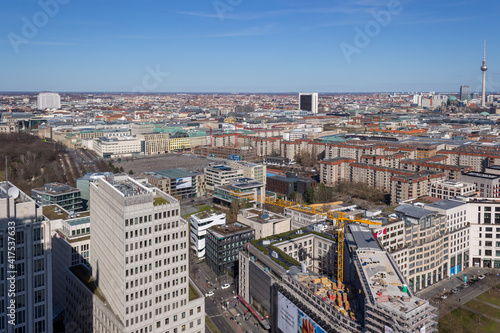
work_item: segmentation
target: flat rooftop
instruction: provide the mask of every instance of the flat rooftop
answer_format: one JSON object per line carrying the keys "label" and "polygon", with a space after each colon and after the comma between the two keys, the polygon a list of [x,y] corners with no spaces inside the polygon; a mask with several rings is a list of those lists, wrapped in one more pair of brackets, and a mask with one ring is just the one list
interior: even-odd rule
{"label": "flat rooftop", "polygon": [[123,180],[112,182],[111,184],[126,197],[146,194],[150,194],[151,192],[146,189],[146,188],[136,183],[131,181],[128,179],[124,180]]}
{"label": "flat rooftop", "polygon": [[246,232],[252,229],[248,226],[238,223],[234,223],[232,224],[220,225],[214,226],[208,229],[211,233],[213,233],[216,237],[221,238],[232,235],[241,233]]}
{"label": "flat rooftop", "polygon": [[44,187],[36,188],[32,190],[34,191],[51,195],[58,195],[76,192],[80,192],[80,190],[76,188],[71,187],[67,184],[59,183],[49,183],[44,185]]}
{"label": "flat rooftop", "polygon": [[15,202],[17,203],[30,202],[34,202],[34,200],[29,196],[20,190],[10,182],[5,181],[1,181],[3,182],[0,182],[0,199],[7,199],[7,196],[11,198],[15,197]]}
{"label": "flat rooftop", "polygon": [[397,207],[396,206],[395,211],[396,213],[400,213],[413,218],[420,219],[425,216],[433,214],[437,214],[436,213],[435,211],[428,210],[421,207],[408,205],[401,205]]}
{"label": "flat rooftop", "polygon": [[466,204],[465,202],[452,200],[443,200],[439,201],[426,205],[426,207],[429,207],[441,209],[446,209],[444,210],[455,208]]}
{"label": "flat rooftop", "polygon": [[266,210],[254,208],[249,209],[245,210],[245,211],[249,213],[247,215],[243,214],[243,217],[252,221],[263,224],[270,223],[278,222],[287,219],[287,217],[283,216],[283,215],[271,212]]}
{"label": "flat rooftop", "polygon": [[42,206],[42,210],[43,214],[47,219],[52,220],[62,219],[64,220],[68,219],[69,215],[69,213],[58,205],[49,205],[45,206]]}
{"label": "flat rooftop", "polygon": [[172,179],[183,178],[192,177],[197,175],[201,173],[195,173],[186,169],[169,169],[167,170],[158,171],[147,173],[151,176],[158,179],[167,178]]}
{"label": "flat rooftop", "polygon": [[483,173],[475,172],[469,172],[462,175],[467,176],[473,177],[487,179],[496,179],[500,178],[500,175],[494,174]]}
{"label": "flat rooftop", "polygon": [[405,313],[411,311],[426,302],[416,297],[411,297],[409,293],[404,291],[405,281],[399,277],[388,257],[390,255],[385,251],[367,251],[359,248],[356,252],[363,273],[366,279],[365,287],[375,301],[382,305],[393,309],[393,310]]}
{"label": "flat rooftop", "polygon": [[220,215],[223,214],[212,209],[209,209],[198,213],[196,213],[190,216],[194,216],[198,218],[199,219],[205,219],[214,216]]}

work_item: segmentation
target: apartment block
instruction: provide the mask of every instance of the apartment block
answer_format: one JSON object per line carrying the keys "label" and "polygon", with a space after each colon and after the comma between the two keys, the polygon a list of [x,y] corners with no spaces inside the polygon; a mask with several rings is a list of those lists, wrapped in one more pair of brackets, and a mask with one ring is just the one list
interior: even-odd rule
{"label": "apartment block", "polygon": [[339,182],[345,181],[351,179],[351,169],[350,164],[355,162],[355,159],[339,158],[331,159],[324,160],[320,162],[320,178],[321,182],[328,186],[333,187]]}
{"label": "apartment block", "polygon": [[500,197],[500,175],[496,174],[492,174],[477,172],[468,172],[463,175],[461,179],[465,182],[475,184],[476,188],[479,193],[479,197],[488,198],[496,198]]}
{"label": "apartment block", "polygon": [[428,195],[429,191],[429,186],[432,182],[446,179],[445,173],[431,172],[427,171],[410,175],[400,175],[391,177],[391,204],[394,204]]}
{"label": "apartment block", "polygon": [[464,196],[466,197],[475,196],[477,191],[476,189],[476,185],[472,183],[468,183],[449,180],[438,180],[430,183],[429,191],[428,195],[435,198],[442,199],[450,199],[459,196]]}
{"label": "apartment block", "polygon": [[405,170],[409,170],[417,172],[425,171],[444,172],[446,176],[446,179],[457,181],[459,181],[461,177],[462,173],[472,171],[472,167],[468,166],[461,166],[449,165],[438,163],[432,163],[427,161],[409,160],[402,160],[400,164],[400,168]]}

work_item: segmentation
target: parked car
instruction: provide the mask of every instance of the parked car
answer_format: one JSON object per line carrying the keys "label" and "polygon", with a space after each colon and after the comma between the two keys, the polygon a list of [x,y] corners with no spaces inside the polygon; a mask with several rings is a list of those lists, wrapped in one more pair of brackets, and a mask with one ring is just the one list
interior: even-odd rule
{"label": "parked car", "polygon": [[481,280],[485,278],[485,276],[483,275],[478,275],[478,279]]}
{"label": "parked car", "polygon": [[213,291],[209,291],[204,295],[207,297],[209,297],[214,296],[214,292]]}
{"label": "parked car", "polygon": [[230,287],[231,286],[227,283],[226,283],[222,285],[221,288],[222,289],[226,289]]}
{"label": "parked car", "polygon": [[459,289],[455,289],[457,288],[453,289],[452,288],[451,292],[454,293],[454,294],[459,292]]}

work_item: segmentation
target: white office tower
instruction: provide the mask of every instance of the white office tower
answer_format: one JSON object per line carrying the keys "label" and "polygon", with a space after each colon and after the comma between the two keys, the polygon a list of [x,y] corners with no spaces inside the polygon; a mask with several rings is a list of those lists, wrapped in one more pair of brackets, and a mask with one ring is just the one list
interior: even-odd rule
{"label": "white office tower", "polygon": [[313,113],[318,113],[318,106],[319,100],[318,93],[300,93],[299,96],[299,109],[303,111],[309,111]]}
{"label": "white office tower", "polygon": [[40,93],[37,97],[37,109],[43,110],[48,109],[59,109],[61,108],[60,95],[57,93]]}
{"label": "white office tower", "polygon": [[0,332],[16,332],[29,333],[52,332],[52,260],[50,226],[49,221],[43,221],[42,208],[36,205],[35,201],[10,183],[11,182],[0,182],[0,269],[1,273],[0,288]]}
{"label": "white office tower", "polygon": [[[180,204],[178,200],[155,188],[148,188],[131,178],[124,176],[110,181],[101,178],[98,183],[90,184],[91,229],[90,260],[93,276],[100,294],[104,297],[109,308],[123,325],[119,332],[142,333],[150,332],[173,333],[205,331],[204,297],[200,296],[190,301],[189,261],[188,256],[189,246],[188,223],[180,217]],[[94,311],[94,332],[114,331],[104,325],[107,321],[99,320],[100,327],[96,327],[96,315]],[[101,312],[101,317],[107,313]]]}
{"label": "white office tower", "polygon": [[214,226],[226,224],[226,215],[223,213],[218,213],[213,210],[208,210],[195,214],[191,215],[190,218],[191,225],[190,236],[192,247],[196,252],[198,258],[204,258],[205,256],[206,240],[205,242],[207,231],[208,229]]}
{"label": "white office tower", "polygon": [[420,94],[415,94],[414,96],[413,94],[413,99],[412,104],[414,104],[420,107],[422,104],[422,95]]}

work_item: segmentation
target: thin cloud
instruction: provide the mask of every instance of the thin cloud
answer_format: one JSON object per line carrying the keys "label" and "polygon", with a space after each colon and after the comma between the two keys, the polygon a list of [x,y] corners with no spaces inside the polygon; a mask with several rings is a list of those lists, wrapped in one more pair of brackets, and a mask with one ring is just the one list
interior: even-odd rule
{"label": "thin cloud", "polygon": [[171,35],[167,36],[143,35],[126,35],[116,36],[116,38],[129,39],[159,40],[175,39],[198,38],[211,38],[234,37],[257,36],[278,34],[282,33],[273,26],[275,25],[270,25],[262,27],[250,27],[246,29],[234,31],[217,33],[208,34],[186,35],[179,35],[175,36]]}
{"label": "thin cloud", "polygon": [[[28,45],[30,44],[35,45],[41,45],[60,46],[68,46],[79,45],[75,43],[62,42],[44,41],[34,41],[30,40],[25,44]],[[7,40],[0,40],[0,43],[11,43],[11,41]]]}
{"label": "thin cloud", "polygon": [[279,16],[282,16],[296,14],[330,14],[334,13],[349,14],[359,12],[363,9],[350,7],[326,7],[324,8],[308,8],[288,9],[259,12],[250,12],[235,14],[229,13],[225,13],[222,17],[214,11],[214,13],[200,12],[176,11],[177,14],[189,16],[218,19],[241,20],[255,20]]}
{"label": "thin cloud", "polygon": [[280,33],[276,28],[275,30],[274,26],[267,26],[265,27],[253,27],[238,31],[215,34],[207,36],[208,37],[237,37],[254,36],[271,35]]}
{"label": "thin cloud", "polygon": [[433,17],[417,19],[409,19],[401,20],[395,24],[406,25],[416,25],[435,24],[448,23],[466,21],[470,21],[476,19],[476,17],[473,17],[469,16],[467,17],[450,17],[446,18],[442,17]]}

